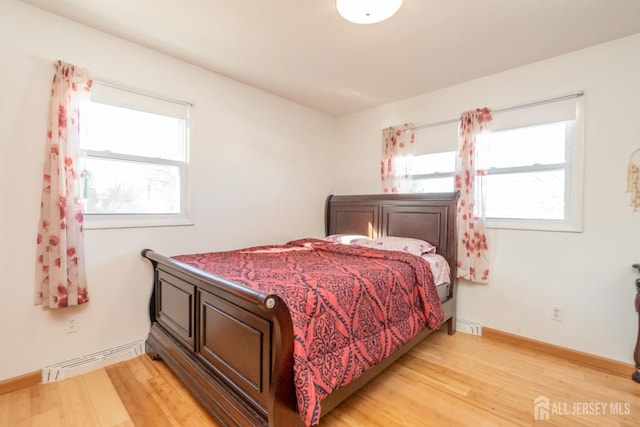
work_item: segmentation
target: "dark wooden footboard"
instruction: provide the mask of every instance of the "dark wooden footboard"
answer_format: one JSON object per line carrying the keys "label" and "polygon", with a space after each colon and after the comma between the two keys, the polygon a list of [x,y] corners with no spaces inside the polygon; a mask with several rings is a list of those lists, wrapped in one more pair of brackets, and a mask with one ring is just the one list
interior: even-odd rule
{"label": "dark wooden footboard", "polygon": [[293,426],[301,422],[296,410],[296,402],[293,381],[293,332],[290,315],[283,301],[276,295],[266,295],[224,280],[180,263],[149,250],[144,250],[142,254],[151,261],[154,267],[154,287],[150,310],[152,324],[145,351],[152,357],[160,357],[223,425],[252,425]]}

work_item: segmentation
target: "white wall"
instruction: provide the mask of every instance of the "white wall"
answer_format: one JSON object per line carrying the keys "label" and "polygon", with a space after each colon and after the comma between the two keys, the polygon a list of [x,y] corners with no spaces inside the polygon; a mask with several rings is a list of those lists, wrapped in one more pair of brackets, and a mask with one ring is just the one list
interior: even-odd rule
{"label": "white wall", "polygon": [[[342,164],[336,174],[336,193],[379,193],[380,130],[386,126],[408,122],[423,124],[455,118],[464,110],[486,106],[497,109],[584,90],[586,110],[584,199],[584,228],[582,233],[573,233],[491,230],[489,237],[493,261],[491,281],[487,286],[462,283],[459,289],[458,317],[479,322],[485,326],[613,359],[631,363],[636,338],[638,319],[633,305],[636,273],[630,266],[640,260],[640,212],[634,213],[629,206],[629,195],[625,194],[627,162],[632,151],[640,147],[637,107],[640,96],[640,34],[558,57],[345,117],[339,120],[339,136]],[[550,320],[551,306],[564,307],[564,320],[560,322]]]}
{"label": "white wall", "polygon": [[[12,0],[2,0],[0,4],[0,201],[0,380],[39,370],[43,366],[114,346],[145,339],[148,332],[148,303],[151,281],[151,266],[139,256],[140,250],[149,247],[166,254],[172,254],[225,249],[255,244],[277,243],[304,236],[321,236],[323,232],[323,206],[330,189],[330,176],[326,170],[326,143],[335,139],[335,119],[139,46],[74,23]],[[196,226],[86,231],[87,270],[91,302],[83,306],[60,310],[50,310],[31,304],[35,271],[35,241],[39,211],[48,100],[54,61],[60,59],[91,70],[97,78],[193,102],[191,141]],[[79,333],[64,334],[64,321],[73,314],[79,315]]]}

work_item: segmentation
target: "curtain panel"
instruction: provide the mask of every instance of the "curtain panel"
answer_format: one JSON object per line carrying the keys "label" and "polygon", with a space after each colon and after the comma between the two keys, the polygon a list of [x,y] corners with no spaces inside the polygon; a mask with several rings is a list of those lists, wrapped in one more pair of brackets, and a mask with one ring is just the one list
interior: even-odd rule
{"label": "curtain panel", "polygon": [[82,104],[89,100],[92,78],[90,73],[71,64],[58,61],[54,63],[55,71],[50,96],[43,179],[41,210],[37,240],[37,258],[36,281],[34,292],[34,303],[52,308],[62,308],[89,302],[84,266],[82,192],[83,182],[83,173],[79,165],[79,141],[81,137],[81,121]]}
{"label": "curtain panel", "polygon": [[410,193],[412,186],[411,159],[415,140],[414,128],[412,124],[406,124],[398,126],[394,126],[383,129],[382,134],[381,178],[384,193]]}
{"label": "curtain panel", "polygon": [[459,239],[458,246],[458,260],[457,265],[458,277],[477,283],[487,283],[490,270],[484,220],[485,212],[485,180],[486,172],[482,164],[483,159],[481,149],[487,144],[478,144],[478,139],[489,137],[492,118],[491,111],[485,108],[464,112],[461,117],[459,127],[458,150],[456,160],[455,189],[460,191],[457,212],[457,227]]}

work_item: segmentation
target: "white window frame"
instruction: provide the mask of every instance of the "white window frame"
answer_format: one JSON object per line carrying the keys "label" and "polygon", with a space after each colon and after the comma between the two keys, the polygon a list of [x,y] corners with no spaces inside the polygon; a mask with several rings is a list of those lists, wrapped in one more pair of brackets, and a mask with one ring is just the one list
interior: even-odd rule
{"label": "white window frame", "polygon": [[[583,217],[582,213],[583,201],[584,139],[584,95],[576,95],[575,104],[576,109],[574,126],[567,126],[566,134],[565,157],[566,161],[564,165],[565,173],[565,218],[561,220],[539,219],[489,218],[484,219],[486,228],[569,232],[582,232],[583,226]],[[532,172],[554,167],[550,165],[543,167],[528,167]],[[489,174],[505,171],[503,169],[488,170]],[[498,128],[493,131],[502,130]]]}
{"label": "white window frame", "polygon": [[[487,171],[487,175],[514,172],[538,171],[563,168],[565,172],[565,218],[561,220],[536,219],[498,218],[485,218],[485,224],[486,228],[503,229],[553,231],[568,232],[581,232],[583,228],[583,193],[584,159],[584,95],[580,93],[558,98],[558,101],[575,98],[575,121],[573,126],[566,126],[565,164],[549,165],[527,166],[508,168],[492,168]],[[443,178],[448,177],[454,178],[456,172],[438,172],[427,174],[413,174],[413,179]],[[418,148],[421,155],[435,153],[428,149],[429,140],[421,144],[418,135],[416,139],[418,147],[422,144],[422,149]],[[455,151],[455,145],[453,150],[445,150],[441,140],[438,144],[438,152]],[[555,101],[551,100],[546,102],[533,103],[534,107]],[[493,128],[493,132],[508,129],[509,127]],[[538,124],[551,123],[555,120],[542,120]],[[526,107],[522,106],[510,110],[522,109],[526,114]],[[494,113],[494,119],[499,115],[500,111]],[[451,148],[451,144],[447,144],[447,148]],[[523,125],[514,127],[527,127]],[[441,135],[441,131],[436,131]]]}
{"label": "white window frame", "polygon": [[173,99],[160,95],[101,81],[94,81],[92,88],[92,99],[96,102],[131,109],[161,114],[166,111],[168,116],[175,116],[183,114],[186,121],[185,162],[181,161],[111,152],[112,151],[82,150],[82,155],[88,159],[110,160],[143,164],[154,164],[178,167],[180,182],[180,213],[148,213],[132,214],[110,213],[84,213],[84,229],[93,229],[155,227],[193,225],[192,214],[192,193],[189,164],[190,152],[190,120],[189,113],[190,103]]}

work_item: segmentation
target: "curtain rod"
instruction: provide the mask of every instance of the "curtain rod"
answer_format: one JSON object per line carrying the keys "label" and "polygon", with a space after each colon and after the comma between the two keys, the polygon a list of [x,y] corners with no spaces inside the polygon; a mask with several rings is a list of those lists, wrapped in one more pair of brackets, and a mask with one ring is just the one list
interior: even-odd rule
{"label": "curtain rod", "polygon": [[[492,114],[498,114],[515,110],[533,107],[546,104],[580,97],[584,95],[583,91],[546,99],[508,107],[492,110]],[[456,118],[414,126],[407,130],[416,130],[440,126],[442,125],[451,124],[459,122],[460,118]]]}

